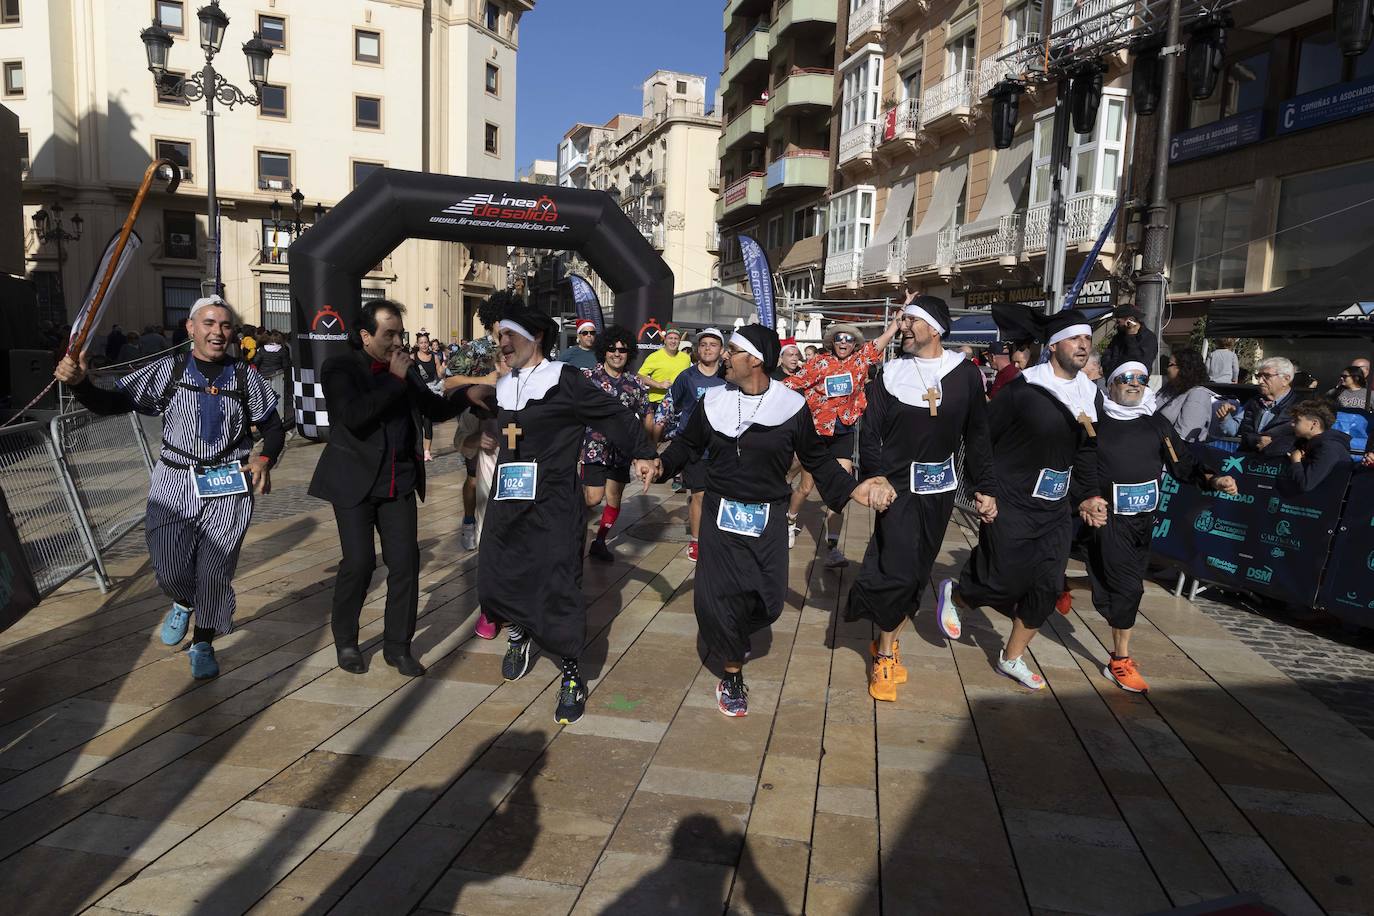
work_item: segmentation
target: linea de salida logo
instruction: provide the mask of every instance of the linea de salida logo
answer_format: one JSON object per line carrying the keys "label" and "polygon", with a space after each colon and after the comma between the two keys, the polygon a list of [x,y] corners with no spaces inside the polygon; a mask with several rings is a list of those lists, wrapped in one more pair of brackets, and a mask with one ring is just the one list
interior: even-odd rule
{"label": "linea de salida logo", "polygon": [[451,216],[518,221],[553,223],[558,221],[558,210],[554,201],[545,194],[536,199],[513,197],[503,194],[481,193],[472,195],[445,209],[444,214]]}

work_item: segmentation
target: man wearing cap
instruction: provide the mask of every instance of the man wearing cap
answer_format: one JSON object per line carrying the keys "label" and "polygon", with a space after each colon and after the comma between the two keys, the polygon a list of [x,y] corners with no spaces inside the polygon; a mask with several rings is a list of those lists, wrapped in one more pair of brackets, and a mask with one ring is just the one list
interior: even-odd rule
{"label": "man wearing cap", "polygon": [[[944,351],[941,340],[951,324],[947,303],[936,297],[922,295],[903,307],[900,333],[901,357],[884,364],[867,387],[867,408],[859,435],[860,472],[865,476],[879,475],[890,481],[897,494],[892,506],[879,514],[860,571],[849,591],[846,620],[867,619],[877,624],[882,634],[871,646],[870,694],[879,701],[896,701],[896,685],[906,682],[906,669],[901,665],[897,633],[910,615],[918,610],[953,510],[956,492],[961,483],[972,491],[981,520],[990,524],[997,515],[996,491],[981,372],[958,351]],[[949,639],[959,639],[960,624],[951,602],[940,622]],[[964,454],[961,470],[955,468],[961,447]]]}
{"label": "man wearing cap", "polygon": [[639,367],[638,373],[650,388],[650,405],[656,408],[664,399],[678,375],[687,369],[691,362],[689,354],[680,350],[683,333],[678,328],[670,327],[663,334],[663,347],[650,353]]}
{"label": "man wearing cap", "polygon": [[411,655],[411,641],[415,633],[419,593],[418,502],[424,501],[426,476],[421,446],[421,418],[442,421],[454,418],[468,406],[491,399],[492,388],[478,384],[458,390],[452,401],[433,393],[413,370],[413,357],[403,345],[405,307],[393,300],[375,299],[361,306],[349,340],[354,350],[328,358],[321,367],[321,382],[329,408],[331,433],[314,471],[308,494],[332,504],[342,551],[331,607],[331,627],[339,668],[356,675],[367,671],[359,645],[360,614],[376,568],[375,541],[380,538],[383,559],[388,571],[382,654],[384,662],[409,678],[425,674],[425,667]]}
{"label": "man wearing cap", "polygon": [[980,524],[979,539],[957,582],[946,578],[938,588],[937,605],[942,621],[957,608],[988,606],[1015,610],[1012,634],[996,665],[999,672],[1034,690],[1045,686],[1042,677],[1032,671],[1021,656],[1052,610],[1060,594],[1071,540],[1073,509],[1091,526],[1105,525],[1108,505],[1098,494],[1095,425],[1102,414],[1101,393],[1081,372],[1092,346],[1092,330],[1083,313],[1072,309],[1048,316],[1021,304],[995,304],[992,313],[999,327],[1046,342],[1052,353],[1048,361],[1026,369],[991,400],[988,415],[997,489],[997,521]]}
{"label": "man wearing cap", "polygon": [[[855,448],[854,430],[866,407],[865,387],[868,382],[870,369],[882,359],[885,349],[897,332],[901,318],[900,313],[876,340],[865,344],[862,332],[852,324],[838,323],[831,325],[824,338],[825,349],[803,367],[801,372],[784,380],[784,384],[805,397],[818,432],[830,453],[852,474]],[[838,546],[839,533],[843,523],[842,513],[834,512],[827,516],[827,567],[835,568],[847,565],[848,561]],[[790,539],[794,543],[800,509],[810,491],[811,477],[804,473],[799,487],[791,501],[788,514]],[[910,304],[917,294],[909,293],[903,305]]]}
{"label": "man wearing cap", "polygon": [[728,349],[730,384],[710,389],[684,429],[657,460],[640,466],[645,489],[654,478],[662,481],[710,450],[712,457],[706,466],[705,523],[702,529],[701,563],[695,582],[694,608],[702,637],[710,651],[723,662],[724,674],[715,691],[719,711],[729,717],[747,716],[748,706],[742,667],[750,652],[750,635],[771,625],[780,615],[787,593],[788,564],[783,513],[790,493],[786,478],[794,452],[814,475],[826,502],[837,510],[850,500],[884,509],[895,495],[885,480],[876,478],[859,483],[829,453],[818,435],[804,398],[768,376],[777,364],[780,347],[776,333],[763,325],[748,325],[733,333]]}
{"label": "man wearing cap", "polygon": [[588,319],[579,319],[576,325],[576,346],[559,353],[561,361],[583,370],[592,370],[597,366],[598,362],[595,349],[597,331],[595,323]]}
{"label": "man wearing cap", "polygon": [[[252,514],[254,497],[270,491],[269,471],[284,448],[284,431],[271,388],[252,367],[225,354],[233,333],[234,315],[221,296],[212,296],[196,300],[184,325],[193,343],[189,354],[168,355],[116,380],[114,390],[99,389],[89,381],[85,354],[65,356],[54,373],[94,413],[106,415],[134,412],[162,418],[162,442],[157,466],[153,469],[145,522],[147,546],[160,588],[174,600],[160,628],[161,640],[168,645],[180,645],[194,616],[194,627],[188,653],[193,678],[213,678],[220,672],[212,644],[215,636],[232,632],[236,598],[232,585],[239,553]],[[253,442],[249,424],[257,427],[264,443],[259,457],[250,459]]]}
{"label": "man wearing cap", "polygon": [[581,370],[548,359],[556,331],[554,322],[513,297],[498,323],[498,345],[511,371],[496,383],[499,452],[496,473],[479,543],[478,599],[488,618],[508,625],[509,644],[501,666],[506,680],[517,680],[530,671],[536,645],[560,660],[562,678],[556,701],[555,721],[573,723],[584,714],[587,693],[577,664],[586,638],[586,608],[582,589],[585,506],[576,474],[586,428],[600,432],[619,454],[633,460],[652,459],[656,453],[638,416],[621,401],[591,383]]}
{"label": "man wearing cap", "polygon": [[[724,342],[722,331],[711,326],[698,333],[695,344],[696,361],[678,376],[671,387],[667,400],[671,402],[676,422],[669,438],[675,438],[686,429],[692,414],[709,389],[727,384],[720,369]],[[706,463],[710,458],[709,451],[700,457],[688,462],[681,471],[682,484],[690,492],[689,511],[691,541],[688,548],[688,558],[694,562],[698,559],[698,541],[706,482]]]}
{"label": "man wearing cap", "polygon": [[1113,312],[1116,323],[1116,332],[1101,357],[1103,374],[1109,376],[1121,365],[1129,361],[1139,362],[1148,367],[1153,367],[1158,354],[1158,342],[1154,333],[1143,325],[1144,316],[1140,309],[1132,305],[1122,305]]}
{"label": "man wearing cap", "polygon": [[[610,444],[604,434],[591,427],[586,427],[581,456],[582,483],[587,508],[593,511],[605,500],[597,533],[588,551],[588,556],[603,562],[614,561],[606,539],[618,518],[625,484],[630,480],[631,460]],[[625,370],[636,348],[635,338],[627,329],[613,324],[597,337],[595,352],[599,363],[592,369],[583,371],[594,385],[613,397],[647,423],[652,423],[652,413],[648,410],[647,385],[637,376]]]}
{"label": "man wearing cap", "polygon": [[1130,654],[1129,642],[1141,600],[1156,511],[1160,503],[1159,470],[1164,467],[1176,480],[1229,494],[1238,492],[1234,478],[1215,475],[1193,456],[1170,422],[1155,413],[1154,393],[1148,388],[1149,370],[1143,362],[1129,361],[1116,368],[1109,380],[1105,411],[1098,424],[1098,494],[1109,504],[1105,525],[1088,529],[1087,562],[1094,606],[1112,627],[1113,647],[1103,675],[1126,691],[1144,692],[1149,689]]}

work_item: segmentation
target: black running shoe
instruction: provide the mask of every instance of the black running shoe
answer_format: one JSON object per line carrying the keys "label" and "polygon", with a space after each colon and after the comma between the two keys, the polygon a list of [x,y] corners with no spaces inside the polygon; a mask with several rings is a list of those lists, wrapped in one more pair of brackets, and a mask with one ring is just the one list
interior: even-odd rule
{"label": "black running shoe", "polygon": [[555,715],[556,722],[566,725],[577,722],[582,716],[585,710],[586,698],[586,691],[579,677],[564,676],[561,683]]}
{"label": "black running shoe", "polygon": [[508,644],[508,648],[503,658],[502,667],[503,678],[508,681],[518,680],[527,674],[532,664],[535,653],[532,644],[532,640],[527,636],[517,641],[512,639]]}
{"label": "black running shoe", "polygon": [[596,539],[591,544],[588,554],[592,558],[604,562],[613,562],[614,556],[604,540]]}

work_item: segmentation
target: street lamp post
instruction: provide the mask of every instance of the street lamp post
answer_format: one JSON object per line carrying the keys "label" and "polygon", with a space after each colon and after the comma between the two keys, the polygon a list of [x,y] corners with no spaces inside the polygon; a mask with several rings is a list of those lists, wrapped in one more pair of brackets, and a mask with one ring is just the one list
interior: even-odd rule
{"label": "street lamp post", "polygon": [[[305,196],[300,189],[296,188],[290,196],[293,210],[293,218],[288,224],[282,220],[282,207],[280,202],[274,199],[269,209],[274,232],[280,233],[284,227],[290,229],[289,238],[292,243],[301,236],[306,227],[302,220]],[[321,219],[325,211],[323,205],[317,202],[314,208],[312,226]]]}
{"label": "street lamp post", "polygon": [[145,48],[149,68],[162,95],[178,96],[192,102],[204,99],[207,136],[207,190],[208,212],[207,278],[203,285],[208,293],[223,294],[223,287],[220,261],[219,206],[216,195],[215,100],[231,110],[236,104],[261,105],[261,92],[267,80],[272,49],[257,32],[242,47],[249,69],[250,81],[258,94],[248,95],[225,79],[214,67],[213,59],[220,52],[230,19],[219,6],[219,0],[210,0],[209,4],[196,11],[200,26],[200,45],[206,58],[201,70],[169,86],[165,83],[168,55],[174,41],[157,18],[140,35]]}
{"label": "street lamp post", "polygon": [[74,231],[68,232],[62,220],[64,209],[60,203],[54,203],[51,208],[51,218],[48,212],[40,208],[32,217],[35,229],[35,236],[41,245],[55,240],[58,249],[57,293],[65,312],[65,293],[63,277],[65,258],[65,243],[78,241],[82,237],[83,219],[79,214],[73,216],[71,222]]}

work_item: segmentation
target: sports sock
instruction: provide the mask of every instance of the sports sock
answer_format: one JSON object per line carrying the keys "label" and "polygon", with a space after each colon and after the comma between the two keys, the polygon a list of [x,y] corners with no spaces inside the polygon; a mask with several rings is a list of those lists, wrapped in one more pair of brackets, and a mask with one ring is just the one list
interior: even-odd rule
{"label": "sports sock", "polygon": [[508,624],[508,638],[510,643],[518,643],[523,641],[526,637],[525,631],[520,627],[513,624]]}
{"label": "sports sock", "polygon": [[573,680],[580,680],[580,672],[577,658],[564,656],[561,660],[560,666],[563,676]]}
{"label": "sports sock", "polygon": [[603,510],[600,525],[595,539],[603,541],[616,522],[620,513],[619,507],[606,506]]}
{"label": "sports sock", "polygon": [[475,524],[476,520],[474,515],[465,515],[462,520],[463,524]]}
{"label": "sports sock", "polygon": [[727,672],[724,677],[725,682],[734,686],[739,686],[744,683],[743,679],[742,670],[738,671],[732,672]]}

